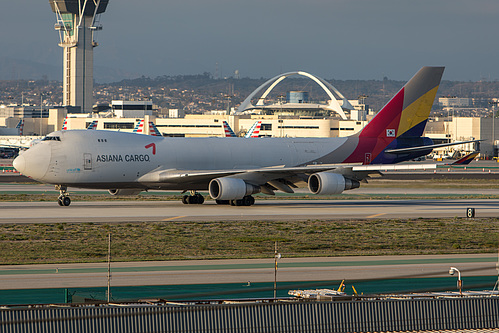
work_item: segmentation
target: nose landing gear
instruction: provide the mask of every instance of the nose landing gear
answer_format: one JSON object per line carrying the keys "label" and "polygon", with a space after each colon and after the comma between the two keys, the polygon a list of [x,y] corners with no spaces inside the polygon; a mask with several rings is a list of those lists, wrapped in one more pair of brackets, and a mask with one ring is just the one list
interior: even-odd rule
{"label": "nose landing gear", "polygon": [[67,191],[67,187],[59,185],[57,185],[56,184],[55,189],[60,191],[60,195],[58,198],[58,202],[59,206],[68,206],[71,204],[71,200]]}

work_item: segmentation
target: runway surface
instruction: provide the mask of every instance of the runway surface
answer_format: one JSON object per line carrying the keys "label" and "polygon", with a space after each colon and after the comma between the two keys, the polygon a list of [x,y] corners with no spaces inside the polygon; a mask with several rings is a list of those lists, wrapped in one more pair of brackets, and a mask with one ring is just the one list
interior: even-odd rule
{"label": "runway surface", "polygon": [[217,205],[211,200],[202,205],[184,205],[177,201],[132,201],[74,202],[68,207],[60,207],[56,202],[0,202],[0,223],[26,223],[101,222],[113,223],[124,222],[155,221],[216,221],[239,220],[271,220],[275,221],[294,220],[323,219],[422,218],[465,217],[467,207],[475,208],[476,213],[475,217],[499,217],[499,199],[469,199],[463,200],[443,199],[441,200],[259,200],[255,205],[248,207],[236,207],[225,205]]}
{"label": "runway surface", "polygon": [[[495,267],[497,260],[497,254],[475,254],[471,255],[376,256],[306,258],[281,258],[278,262],[278,280],[282,282],[313,281],[327,281],[383,279],[447,277],[454,281],[457,277],[450,277],[448,271],[451,266],[459,268],[463,277],[480,276],[493,276],[497,274]],[[274,282],[274,259],[263,259],[166,261],[156,262],[142,262],[112,263],[112,286],[180,285],[193,284],[210,284],[270,282]],[[90,287],[103,287],[107,285],[107,263],[90,263],[88,264],[60,264],[0,266],[0,289],[65,288]]]}

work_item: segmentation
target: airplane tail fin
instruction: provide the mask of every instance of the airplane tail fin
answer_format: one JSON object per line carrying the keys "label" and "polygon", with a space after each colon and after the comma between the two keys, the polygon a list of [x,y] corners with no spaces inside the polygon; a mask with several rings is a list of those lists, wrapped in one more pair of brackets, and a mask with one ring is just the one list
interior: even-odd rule
{"label": "airplane tail fin", "polygon": [[476,157],[479,153],[480,152],[473,152],[469,154],[468,154],[452,163],[452,165],[467,165],[471,163]]}
{"label": "airplane tail fin", "polygon": [[66,118],[64,120],[62,128],[63,132],[65,130],[67,130],[67,117],[68,119],[67,115]]}
{"label": "airplane tail fin", "polygon": [[397,149],[433,145],[431,139],[422,137],[443,73],[445,67],[422,67],[364,128],[361,132],[353,136],[358,138],[358,144],[354,151],[344,162],[361,162],[365,164],[380,164],[395,163],[418,157],[430,153],[431,149],[421,152],[408,153],[404,155],[399,155],[389,152]]}
{"label": "airplane tail fin", "polygon": [[162,136],[161,132],[158,129],[153,122],[149,122],[149,132],[151,136]]}
{"label": "airplane tail fin", "polygon": [[225,137],[236,137],[235,133],[233,131],[229,125],[226,121],[223,121],[223,125],[224,129]]}
{"label": "airplane tail fin", "polygon": [[422,67],[405,85],[381,110],[366,126],[360,133],[358,137],[364,137],[385,138],[388,143],[400,137],[418,137],[422,135],[444,71],[444,67]]}
{"label": "airplane tail fin", "polygon": [[99,121],[95,120],[91,122],[87,128],[87,130],[96,130],[97,128],[98,122]]}
{"label": "airplane tail fin", "polygon": [[144,121],[142,118],[136,125],[133,131],[133,133],[138,133],[143,134],[144,130],[143,132]]}
{"label": "airplane tail fin", "polygon": [[19,123],[16,126],[16,127],[18,130],[18,134],[19,136],[23,136],[24,123],[24,119],[20,119]]}
{"label": "airplane tail fin", "polygon": [[245,138],[258,138],[261,126],[262,121],[260,120],[254,123],[245,136]]}

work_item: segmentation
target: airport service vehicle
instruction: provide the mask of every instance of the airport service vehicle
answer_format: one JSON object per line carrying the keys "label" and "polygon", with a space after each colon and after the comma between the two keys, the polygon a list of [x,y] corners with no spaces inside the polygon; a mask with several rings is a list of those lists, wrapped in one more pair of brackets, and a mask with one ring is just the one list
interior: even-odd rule
{"label": "airport service vehicle", "polygon": [[357,188],[370,174],[380,174],[383,170],[427,168],[437,167],[433,164],[404,166],[394,164],[429,154],[435,146],[430,138],[421,137],[443,73],[444,67],[423,67],[359,133],[348,137],[332,138],[256,138],[250,140],[236,137],[218,138],[171,138],[101,130],[77,130],[57,131],[48,135],[38,144],[23,153],[13,161],[14,167],[23,174],[43,183],[54,184],[60,192],[58,203],[62,206],[69,206],[71,202],[67,187],[106,189],[113,195],[135,195],[143,191],[154,190],[177,190],[191,193],[182,197],[185,204],[202,204],[205,198],[196,191],[209,191],[209,195],[219,204],[229,204],[239,206],[249,206],[255,203],[253,194],[258,193],[273,195],[277,190],[292,193],[295,188],[308,186],[310,193],[321,195],[339,194],[346,190]]}

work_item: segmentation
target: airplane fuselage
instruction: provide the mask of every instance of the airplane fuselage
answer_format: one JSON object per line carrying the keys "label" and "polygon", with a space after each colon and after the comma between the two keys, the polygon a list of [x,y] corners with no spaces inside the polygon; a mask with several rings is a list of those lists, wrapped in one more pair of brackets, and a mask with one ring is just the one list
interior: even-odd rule
{"label": "airplane fuselage", "polygon": [[[25,165],[26,173],[40,182],[71,187],[94,188],[113,188],[172,189],[181,190],[185,189],[183,184],[141,182],[141,177],[152,172],[156,169],[167,170],[207,170],[252,169],[281,166],[296,166],[314,163],[341,163],[351,152],[349,146],[354,147],[356,142],[349,143],[349,138],[261,138],[248,140],[243,138],[175,138],[147,136],[138,134],[107,131],[72,130],[55,132],[47,136],[55,139],[43,141],[22,154],[24,164],[26,160],[38,160],[37,165]],[[206,189],[207,183],[191,184],[190,189]]]}

